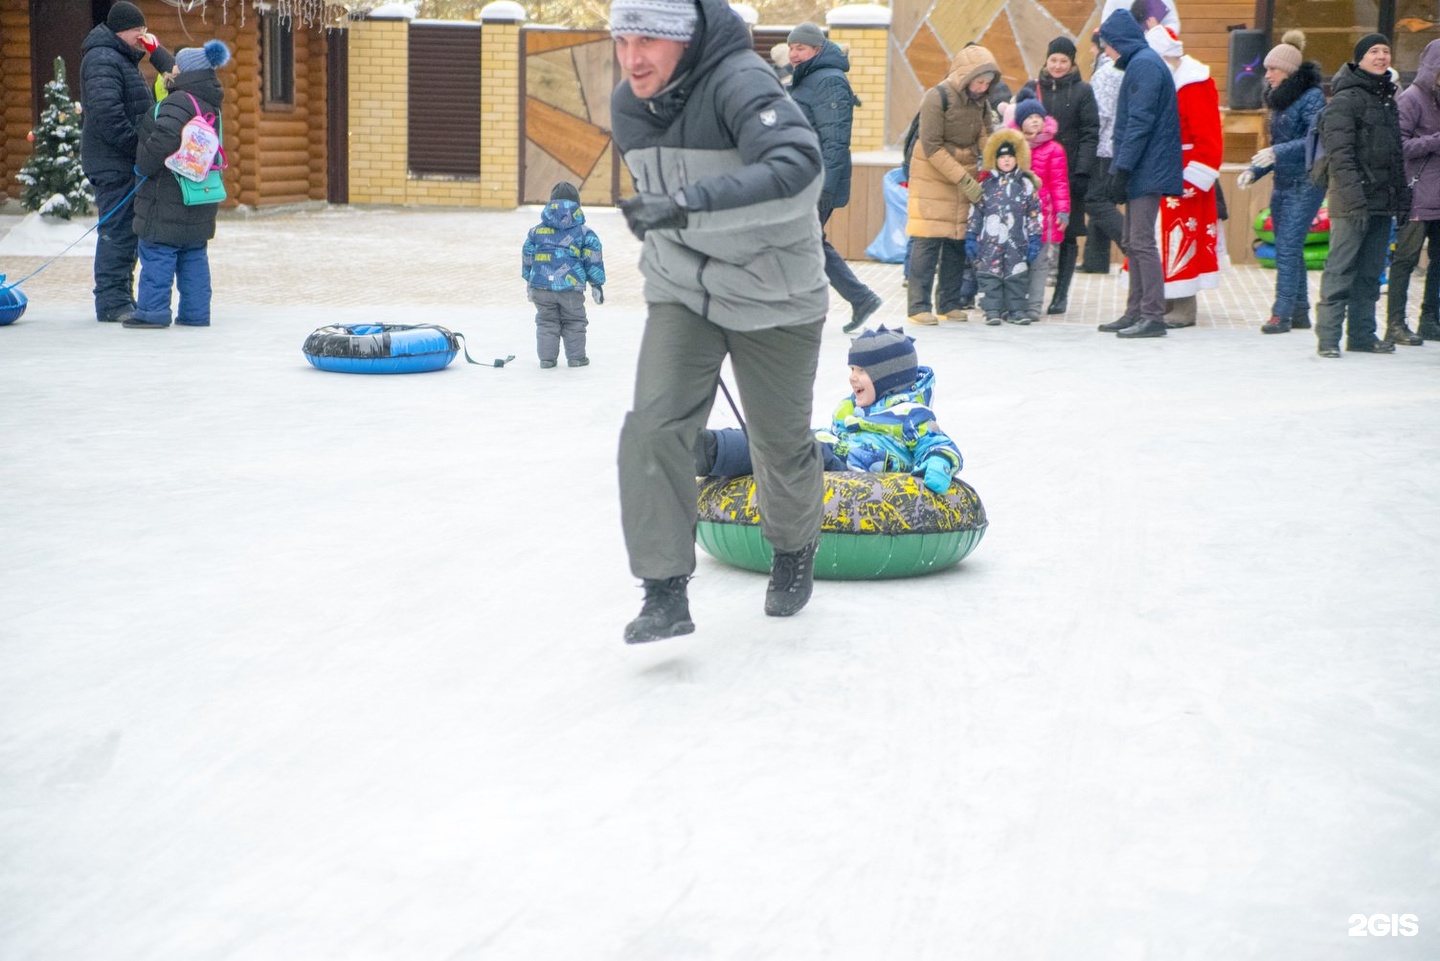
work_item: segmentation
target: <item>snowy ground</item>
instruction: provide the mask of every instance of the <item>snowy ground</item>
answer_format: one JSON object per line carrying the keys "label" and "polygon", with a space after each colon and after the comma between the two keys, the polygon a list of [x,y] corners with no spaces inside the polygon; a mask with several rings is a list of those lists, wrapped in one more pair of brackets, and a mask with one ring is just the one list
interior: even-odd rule
{"label": "snowy ground", "polygon": [[[920,356],[938,371],[937,409],[990,513],[990,533],[960,568],[924,579],[879,583],[821,582],[810,607],[790,621],[763,617],[764,578],[701,559],[691,593],[696,635],[634,648],[619,640],[640,599],[620,542],[613,461],[642,319],[634,250],[613,212],[596,213],[614,278],[606,306],[591,309],[591,368],[540,371],[515,271],[529,212],[312,214],[222,222],[214,328],[137,331],[92,322],[87,263],[66,260],[27,285],[32,307],[0,340],[0,959],[25,961],[598,960],[634,961],[1419,959],[1440,957],[1440,496],[1440,345],[1323,362],[1308,335],[1203,328],[1127,344],[1084,325],[920,330]],[[517,353],[514,366],[384,378],[325,374],[305,365],[299,345],[317,325],[365,319],[440,322],[467,333],[476,358]],[[823,349],[816,418],[842,395],[846,344],[836,312]],[[1353,915],[1416,914],[1417,936],[1353,937]],[[0,260],[13,279],[39,262]]]}

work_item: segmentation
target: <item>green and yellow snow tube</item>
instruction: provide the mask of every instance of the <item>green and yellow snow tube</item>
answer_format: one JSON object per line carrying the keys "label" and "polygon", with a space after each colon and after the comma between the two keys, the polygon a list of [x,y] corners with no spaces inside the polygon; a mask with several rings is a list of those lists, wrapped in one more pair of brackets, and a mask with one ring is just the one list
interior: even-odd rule
{"label": "green and yellow snow tube", "polygon": [[[824,514],[815,565],[817,579],[871,579],[908,577],[932,573],[954,566],[978,546],[989,523],[984,508],[974,489],[956,478],[943,496],[932,493],[916,476],[900,473],[828,472],[824,474]],[[770,570],[773,552],[761,533],[753,476],[705,481],[700,491],[697,544],[723,563],[763,573]]]}

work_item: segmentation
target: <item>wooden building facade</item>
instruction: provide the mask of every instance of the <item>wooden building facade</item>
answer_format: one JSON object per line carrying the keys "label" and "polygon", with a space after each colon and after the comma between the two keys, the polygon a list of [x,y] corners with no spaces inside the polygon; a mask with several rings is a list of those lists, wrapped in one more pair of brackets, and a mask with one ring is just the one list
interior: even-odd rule
{"label": "wooden building facade", "polygon": [[[271,4],[244,0],[196,5],[188,12],[161,0],[134,0],[146,16],[147,26],[172,53],[217,38],[232,48],[233,62],[218,71],[227,93],[223,109],[225,147],[230,164],[225,174],[229,205],[260,206],[326,200],[344,202],[345,83],[343,32],[311,27],[273,12]],[[0,0],[0,195],[18,196],[16,175],[32,153],[26,136],[36,124],[55,56],[64,57],[72,97],[79,101],[81,44],[93,26],[103,22],[114,0]],[[146,60],[140,69],[151,84],[156,73]]]}

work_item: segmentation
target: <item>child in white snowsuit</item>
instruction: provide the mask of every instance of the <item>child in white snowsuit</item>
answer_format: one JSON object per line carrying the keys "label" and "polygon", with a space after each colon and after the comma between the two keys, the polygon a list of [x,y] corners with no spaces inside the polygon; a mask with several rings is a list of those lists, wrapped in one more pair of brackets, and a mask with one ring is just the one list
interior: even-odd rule
{"label": "child in white snowsuit", "polygon": [[527,284],[527,297],[536,307],[537,351],[541,368],[555,368],[562,340],[568,367],[583,367],[590,363],[586,351],[586,328],[588,324],[584,299],[585,285],[590,283],[594,302],[602,305],[605,279],[601,242],[593,230],[586,226],[577,188],[563,180],[552,189],[550,202],[542,212],[540,224],[530,230],[522,252],[522,276]]}
{"label": "child in white snowsuit", "polygon": [[986,325],[997,326],[1003,321],[1019,325],[1030,324],[1029,269],[1040,253],[1042,223],[1039,187],[1029,169],[1029,148],[1020,132],[1012,128],[1004,128],[991,135],[984,149],[984,170],[980,177],[982,197],[973,207],[967,230],[966,245],[968,259],[975,264]]}
{"label": "child in white snowsuit", "polygon": [[[954,441],[937,426],[931,405],[935,372],[919,364],[911,336],[882,327],[866,331],[854,340],[849,354],[851,393],[836,406],[829,428],[816,430],[826,471],[899,472],[914,474],[936,494],[946,493],[964,461]],[[695,449],[697,476],[743,476],[753,472],[745,433],[738,429],[715,430],[702,430]]]}

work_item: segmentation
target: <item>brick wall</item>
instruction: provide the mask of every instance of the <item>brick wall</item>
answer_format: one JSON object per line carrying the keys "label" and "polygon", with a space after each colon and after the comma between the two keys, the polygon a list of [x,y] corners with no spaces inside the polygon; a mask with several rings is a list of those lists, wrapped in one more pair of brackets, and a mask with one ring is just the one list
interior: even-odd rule
{"label": "brick wall", "polygon": [[847,49],[851,67],[848,77],[853,90],[863,104],[854,111],[851,143],[852,152],[877,151],[885,148],[885,134],[888,27],[865,27],[833,26],[828,39]]}

